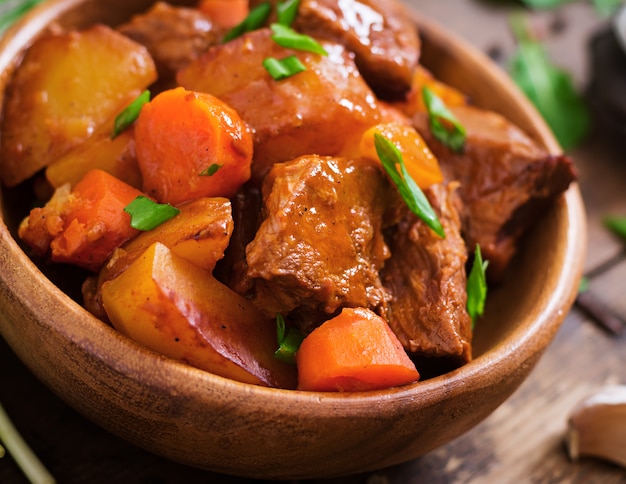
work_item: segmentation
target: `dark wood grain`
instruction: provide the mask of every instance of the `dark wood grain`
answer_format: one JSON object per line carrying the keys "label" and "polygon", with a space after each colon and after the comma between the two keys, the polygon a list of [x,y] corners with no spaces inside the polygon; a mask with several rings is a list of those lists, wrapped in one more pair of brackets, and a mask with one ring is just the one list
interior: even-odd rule
{"label": "dark wood grain", "polygon": [[[626,383],[626,343],[624,335],[613,335],[598,326],[587,311],[574,306],[556,337],[529,378],[511,398],[482,423],[468,433],[436,451],[400,466],[347,479],[320,481],[329,484],[339,482],[376,484],[380,483],[551,482],[617,483],[626,481],[624,470],[612,464],[588,458],[573,463],[568,459],[563,443],[568,413],[577,402],[606,384]],[[5,343],[0,341],[0,400],[23,435],[60,483],[109,482],[176,483],[212,482],[234,484],[254,481],[208,473],[175,464],[143,451],[111,435],[80,416],[50,392],[18,361]],[[601,218],[608,213],[626,215],[624,184],[626,180],[626,153],[622,141],[597,124],[587,140],[572,153],[579,170],[581,190],[586,201],[589,218],[589,234],[589,252],[586,265],[592,296],[621,318],[626,318],[626,300],[623,289],[626,278],[626,259],[622,258],[623,244],[602,226]],[[499,59],[505,59],[514,47],[506,23],[509,11],[483,3],[461,0],[409,0],[412,6],[455,30],[484,51],[498,54]],[[556,20],[563,22],[561,29],[545,38],[551,55],[570,71],[583,89],[590,79],[586,49],[589,36],[605,24],[585,2],[576,2],[557,13],[542,13],[534,21],[547,27]],[[21,483],[26,481],[10,456],[0,460],[0,483]]]}

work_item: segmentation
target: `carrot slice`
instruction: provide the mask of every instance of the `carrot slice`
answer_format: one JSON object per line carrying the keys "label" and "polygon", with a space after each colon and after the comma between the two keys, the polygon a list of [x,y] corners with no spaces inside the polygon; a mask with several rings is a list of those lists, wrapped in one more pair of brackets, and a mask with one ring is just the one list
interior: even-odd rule
{"label": "carrot slice", "polygon": [[49,250],[53,261],[74,264],[96,272],[116,248],[139,233],[130,226],[130,217],[123,209],[142,192],[136,189],[100,169],[90,170],[79,182],[70,193],[66,186],[58,189],[56,196],[43,207],[34,209],[21,225],[19,231],[19,236],[39,254],[43,255]]}
{"label": "carrot slice", "polygon": [[188,90],[178,87],[161,93],[143,107],[135,125],[136,154],[143,181],[143,190],[159,202],[177,205],[201,197],[231,197],[250,176],[253,146],[251,132],[236,111],[212,95]]}
{"label": "carrot slice", "polygon": [[344,308],[339,315],[319,326],[304,339],[296,355],[298,371],[298,389],[313,391],[362,391],[382,389],[417,381],[419,377],[419,373],[385,320],[370,310],[363,308]]}

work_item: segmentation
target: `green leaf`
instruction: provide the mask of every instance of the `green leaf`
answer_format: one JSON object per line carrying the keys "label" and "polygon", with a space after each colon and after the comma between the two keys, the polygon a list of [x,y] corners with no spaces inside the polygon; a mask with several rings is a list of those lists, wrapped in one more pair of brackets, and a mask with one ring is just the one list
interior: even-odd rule
{"label": "green leaf", "polygon": [[428,87],[424,86],[422,89],[422,96],[428,113],[430,128],[435,138],[453,150],[459,152],[463,150],[465,142],[466,134],[465,129],[441,99]]}
{"label": "green leaf", "polygon": [[326,56],[328,53],[318,42],[308,35],[301,34],[286,26],[278,23],[275,23],[270,26],[273,33],[272,38],[277,44],[283,47],[297,50],[310,52]]}
{"label": "green leaf", "polygon": [[123,209],[131,216],[131,227],[141,231],[148,231],[153,229],[180,213],[178,209],[169,204],[160,204],[142,195],[139,195]]}
{"label": "green leaf", "polygon": [[295,356],[305,336],[299,331],[294,328],[287,328],[283,317],[281,314],[277,314],[276,318],[277,328],[277,334],[278,348],[274,354],[274,357],[286,363],[295,364]]}
{"label": "green leaf", "polygon": [[263,62],[264,67],[272,77],[274,80],[282,80],[290,77],[298,73],[305,71],[306,67],[301,62],[294,54],[283,59],[278,59],[270,57],[265,59]]}
{"label": "green leaf", "polygon": [[300,0],[286,0],[284,1],[278,2],[276,6],[278,22],[279,23],[286,26],[291,26],[297,15],[298,10],[300,2]]}
{"label": "green leaf", "polygon": [[603,220],[604,225],[615,234],[620,237],[626,241],[626,217],[606,216]]}
{"label": "green leaf", "polygon": [[115,118],[113,132],[112,130],[111,139],[115,138],[132,124],[138,117],[143,106],[149,102],[151,94],[149,90],[145,90],[133,101]]}
{"label": "green leaf", "polygon": [[14,23],[21,18],[24,14],[44,0],[0,0],[0,34],[1,34]]}
{"label": "green leaf", "polygon": [[260,4],[249,12],[248,16],[239,24],[226,33],[223,40],[224,43],[234,39],[246,33],[260,28],[265,24],[271,12],[272,8],[271,4],[269,2],[265,2]]}
{"label": "green leaf", "polygon": [[525,18],[514,15],[511,19],[511,25],[518,41],[518,47],[509,64],[509,73],[515,82],[539,111],[553,132],[559,143],[564,150],[570,149],[581,141],[588,131],[589,125],[589,115],[587,107],[574,85],[569,73],[553,65],[547,55],[542,44],[532,39],[525,25]]}
{"label": "green leaf", "polygon": [[[440,237],[445,238],[445,232],[437,216],[423,192],[410,176],[406,169],[402,155],[396,146],[388,139],[378,133],[374,133],[374,139],[375,145],[378,156],[385,170],[398,189],[400,194],[410,210],[419,217]],[[398,173],[398,165],[401,171]]]}
{"label": "green leaf", "polygon": [[467,279],[467,310],[472,322],[472,330],[474,327],[476,319],[484,314],[484,309],[487,296],[486,270],[488,266],[488,261],[483,261],[480,246],[476,245],[472,267],[469,275]]}

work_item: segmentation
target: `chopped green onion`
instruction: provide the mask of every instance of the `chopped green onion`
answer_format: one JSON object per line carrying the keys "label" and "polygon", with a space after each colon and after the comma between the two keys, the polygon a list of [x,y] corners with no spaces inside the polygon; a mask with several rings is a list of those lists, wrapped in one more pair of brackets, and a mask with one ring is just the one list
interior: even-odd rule
{"label": "chopped green onion", "polygon": [[278,348],[274,354],[274,357],[286,363],[295,364],[295,356],[298,349],[304,338],[304,335],[299,331],[294,328],[286,328],[285,322],[283,316],[278,313],[276,317]]}
{"label": "chopped green onion", "polygon": [[[410,210],[424,221],[435,233],[441,237],[445,237],[445,232],[437,216],[420,187],[415,182],[410,176],[406,169],[402,155],[396,146],[390,140],[376,132],[374,138],[375,145],[378,156],[383,166],[388,174],[399,190],[400,194]],[[402,173],[398,172],[397,165],[401,166],[400,167]]]}
{"label": "chopped green onion", "polygon": [[486,270],[488,265],[488,261],[483,261],[480,246],[476,245],[473,263],[470,273],[467,279],[467,311],[471,318],[473,330],[477,317],[483,315],[487,294]]}
{"label": "chopped green onion", "polygon": [[279,23],[286,26],[291,26],[297,14],[300,2],[300,0],[285,0],[278,3],[276,7],[278,20]]}
{"label": "chopped green onion", "polygon": [[0,404],[0,438],[7,450],[13,458],[27,478],[29,482],[39,484],[54,484],[56,481],[32,450],[17,430],[2,406]]}
{"label": "chopped green onion", "polygon": [[150,101],[151,91],[145,90],[133,101],[115,118],[113,132],[112,130],[111,139],[115,138],[132,124],[138,117],[143,106]]}
{"label": "chopped green onion", "polygon": [[169,204],[160,204],[140,194],[130,203],[123,210],[131,216],[131,227],[143,231],[148,231],[153,229],[177,215],[181,211]]}
{"label": "chopped green onion", "polygon": [[216,163],[210,165],[207,169],[203,170],[200,174],[202,176],[211,176],[215,174],[223,165],[220,165]]}
{"label": "chopped green onion", "polygon": [[262,62],[264,66],[273,79],[278,80],[282,80],[304,71],[307,69],[294,54],[283,59],[267,58]]}
{"label": "chopped green onion", "polygon": [[1,34],[14,23],[22,17],[28,11],[43,1],[44,0],[2,0],[0,3],[0,34]]}
{"label": "chopped green onion", "polygon": [[227,42],[241,36],[245,33],[261,28],[266,22],[271,12],[272,8],[270,2],[264,2],[251,10],[246,18],[240,23],[227,32],[223,39],[223,42]]}
{"label": "chopped green onion", "polygon": [[590,282],[588,278],[583,276],[579,282],[579,284],[578,293],[581,294],[586,292],[589,290]]}
{"label": "chopped green onion", "polygon": [[328,53],[319,43],[310,36],[298,33],[289,27],[278,23],[274,23],[270,27],[273,33],[272,38],[277,44],[283,47],[297,50],[310,52],[326,56]]}
{"label": "chopped green onion", "polygon": [[[428,87],[424,86],[422,89],[422,96],[428,112],[430,128],[435,138],[453,150],[458,152],[462,151],[465,143],[466,133],[465,129],[441,99]],[[452,126],[445,126],[447,124]]]}

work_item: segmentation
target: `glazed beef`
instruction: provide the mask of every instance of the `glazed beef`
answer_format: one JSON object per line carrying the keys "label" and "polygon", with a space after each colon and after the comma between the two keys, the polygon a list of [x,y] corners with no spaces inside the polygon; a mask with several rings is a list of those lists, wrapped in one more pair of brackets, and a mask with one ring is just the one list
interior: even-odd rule
{"label": "glazed beef", "polygon": [[420,43],[416,28],[403,4],[395,0],[301,0],[298,12],[294,25],[295,29],[316,38],[328,39],[342,44],[355,55],[356,64],[366,81],[380,98],[400,98],[410,89],[413,72],[419,59]]}
{"label": "glazed beef", "polygon": [[571,160],[563,155],[551,155],[541,148],[517,127],[500,115],[469,106],[459,106],[451,109],[466,130],[467,136],[464,150],[460,153],[454,152],[436,140],[429,129],[426,115],[422,113],[415,114],[414,123],[439,161],[447,180],[458,180],[461,184],[459,192],[463,203],[462,214],[463,235],[471,252],[476,244],[480,245],[484,259],[489,260],[488,275],[492,282],[501,280],[522,234],[535,222],[560,193],[566,190],[576,176]]}
{"label": "glazed beef", "polygon": [[248,276],[255,282],[254,302],[270,316],[278,314],[295,316],[303,330],[307,331],[336,313],[343,306],[370,308],[376,310],[386,302],[388,295],[381,283],[378,272],[389,255],[381,230],[384,209],[394,193],[378,165],[368,161],[351,161],[345,158],[325,157],[310,155],[288,162],[274,165],[263,186],[264,211],[266,215],[254,239],[247,247]]}
{"label": "glazed beef", "polygon": [[210,46],[219,43],[223,33],[213,25],[210,19],[196,9],[172,6],[164,2],[158,2],[145,13],[134,16],[128,23],[117,28],[120,32],[146,47],[155,61],[159,75],[160,84],[165,84],[174,80],[176,71],[180,69],[197,57]]}
{"label": "glazed beef", "polygon": [[388,241],[391,254],[381,273],[383,284],[392,296],[384,313],[390,325],[408,353],[414,357],[427,359],[438,358],[448,360],[452,366],[459,366],[471,359],[471,320],[466,309],[466,278],[465,265],[467,258],[466,247],[460,232],[460,220],[456,203],[458,183],[432,185],[424,191],[444,227],[446,238],[441,238],[425,225],[423,221],[409,212],[400,222]]}

